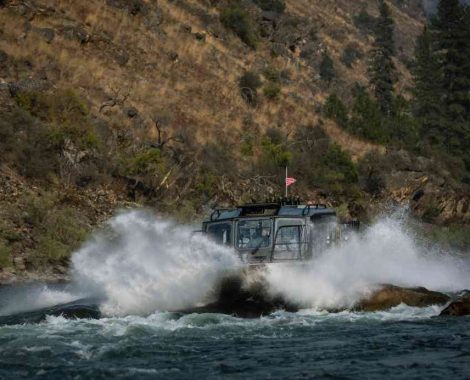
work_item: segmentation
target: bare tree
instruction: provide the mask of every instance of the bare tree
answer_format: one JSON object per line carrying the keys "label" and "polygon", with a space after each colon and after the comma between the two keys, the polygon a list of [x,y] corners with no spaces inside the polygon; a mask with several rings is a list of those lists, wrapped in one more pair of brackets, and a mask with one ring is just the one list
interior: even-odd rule
{"label": "bare tree", "polygon": [[111,88],[112,95],[110,97],[109,95],[109,100],[108,100],[101,105],[99,109],[99,113],[101,113],[104,109],[108,107],[111,108],[116,106],[117,105],[122,105],[126,102],[130,95],[130,93],[129,92],[122,94],[120,89],[117,89]]}

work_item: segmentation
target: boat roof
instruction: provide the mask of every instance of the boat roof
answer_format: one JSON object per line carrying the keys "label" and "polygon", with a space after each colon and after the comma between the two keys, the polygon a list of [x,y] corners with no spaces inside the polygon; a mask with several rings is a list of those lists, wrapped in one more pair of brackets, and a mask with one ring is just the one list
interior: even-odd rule
{"label": "boat roof", "polygon": [[293,202],[293,204],[281,202],[279,203],[259,203],[243,205],[232,209],[215,209],[207,222],[211,222],[220,221],[238,218],[261,217],[273,216],[280,217],[314,217],[329,215],[336,215],[336,211],[332,208],[328,207],[323,204],[302,204],[299,202]]}

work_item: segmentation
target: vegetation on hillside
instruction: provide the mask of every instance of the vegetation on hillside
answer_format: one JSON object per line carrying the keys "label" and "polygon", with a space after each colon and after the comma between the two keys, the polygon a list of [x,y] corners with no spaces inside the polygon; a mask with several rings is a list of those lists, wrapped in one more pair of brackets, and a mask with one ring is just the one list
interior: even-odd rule
{"label": "vegetation on hillside", "polygon": [[[337,17],[325,25],[324,21],[333,11],[333,1],[250,0],[131,2],[92,0],[87,3],[45,0],[46,8],[31,2],[28,7],[6,4],[0,11],[0,227],[0,267],[18,271],[67,265],[68,254],[82,242],[87,233],[119,207],[145,205],[184,221],[194,221],[214,206],[257,200],[282,193],[285,165],[298,180],[291,193],[308,199],[338,205],[345,216],[363,217],[379,198],[386,195],[394,162],[381,166],[398,148],[428,157],[444,157],[455,178],[465,178],[465,134],[468,126],[465,92],[466,68],[453,69],[462,63],[467,39],[460,39],[457,46],[447,44],[449,25],[456,25],[453,7],[440,9],[438,19],[430,23],[417,44],[414,89],[406,88],[411,82],[405,61],[410,60],[411,42],[402,35],[417,35],[421,19],[413,19],[392,2],[342,2]],[[442,208],[432,204],[422,216],[435,223]],[[458,37],[467,30],[459,23]],[[393,153],[380,154],[384,145]],[[468,10],[454,4],[463,15]],[[458,76],[457,82],[446,80]]]}

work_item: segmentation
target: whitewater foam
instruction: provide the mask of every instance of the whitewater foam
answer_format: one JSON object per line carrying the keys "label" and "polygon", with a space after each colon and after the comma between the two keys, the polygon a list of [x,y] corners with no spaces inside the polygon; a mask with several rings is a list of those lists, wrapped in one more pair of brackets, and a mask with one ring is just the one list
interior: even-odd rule
{"label": "whitewater foam", "polygon": [[219,246],[202,236],[191,237],[191,229],[160,219],[146,211],[134,211],[120,214],[109,221],[107,231],[97,234],[72,256],[72,272],[75,282],[89,293],[106,298],[101,309],[107,315],[148,314],[158,310],[172,311],[192,307],[208,301],[219,279],[226,273],[237,268],[239,264],[237,256],[230,250]]}
{"label": "whitewater foam", "polygon": [[269,266],[266,277],[271,295],[282,295],[283,297],[307,308],[322,309],[335,309],[350,308],[362,298],[366,297],[383,284],[391,284],[408,287],[422,286],[432,290],[447,292],[458,291],[470,287],[470,260],[429,250],[425,251],[407,231],[403,220],[391,217],[382,219],[370,227],[361,235],[353,235],[348,242],[330,249],[312,261],[302,266],[289,264]]}

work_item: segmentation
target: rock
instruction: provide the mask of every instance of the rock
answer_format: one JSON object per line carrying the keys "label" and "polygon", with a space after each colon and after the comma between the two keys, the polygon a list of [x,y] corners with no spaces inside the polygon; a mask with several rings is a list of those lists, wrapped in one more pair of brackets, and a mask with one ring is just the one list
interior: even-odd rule
{"label": "rock", "polygon": [[10,111],[13,107],[14,105],[14,101],[11,95],[10,87],[9,86],[4,80],[0,78],[0,111]]}
{"label": "rock", "polygon": [[191,33],[192,31],[192,27],[190,25],[184,24],[185,25],[181,25],[180,29],[182,30],[180,31],[187,33]]}
{"label": "rock", "polygon": [[194,33],[194,38],[195,36],[196,40],[201,41],[205,41],[206,39],[206,35],[203,33],[198,32]]}
{"label": "rock", "polygon": [[0,63],[4,63],[7,62],[8,58],[8,54],[2,50],[0,50]]}
{"label": "rock", "polygon": [[290,312],[294,312],[298,311],[298,307],[289,303],[280,297],[270,297],[265,290],[265,284],[261,281],[253,283],[248,287],[240,275],[235,274],[232,276],[228,276],[221,282],[216,301],[205,306],[184,310],[180,312],[189,313],[220,313],[234,315],[241,318],[257,318],[272,313],[277,310],[285,310]]}
{"label": "rock", "polygon": [[175,52],[170,52],[168,55],[169,59],[173,62],[177,62],[178,61],[179,55]]}
{"label": "rock", "polygon": [[130,118],[133,118],[138,115],[138,110],[134,107],[129,107],[125,109],[125,111],[126,115]]}
{"label": "rock", "polygon": [[67,319],[98,319],[102,316],[99,307],[100,300],[91,298],[92,299],[81,299],[68,303],[47,308],[6,316],[0,316],[0,325],[11,325],[31,323],[39,323],[45,320],[49,316],[61,316]]}
{"label": "rock", "polygon": [[274,23],[276,23],[279,19],[281,15],[280,13],[273,11],[263,11],[261,15],[262,20],[264,21],[268,21]]}
{"label": "rock", "polygon": [[409,306],[416,307],[424,307],[434,305],[442,305],[446,303],[450,300],[450,297],[443,293],[432,291],[422,287],[414,288],[405,288],[392,285],[383,285],[380,289],[376,291],[369,297],[361,301],[355,306],[355,310],[366,311],[377,311],[389,309],[403,303]]}
{"label": "rock", "polygon": [[470,315],[470,291],[465,291],[459,295],[458,298],[451,302],[440,314],[440,316],[466,316]]}
{"label": "rock", "polygon": [[117,53],[116,51],[115,58],[114,56],[116,62],[121,66],[125,66],[128,62],[130,58],[128,54],[126,52],[122,51],[118,51]]}
{"label": "rock", "polygon": [[17,94],[23,92],[41,92],[45,91],[50,88],[50,84],[48,81],[39,79],[26,79],[14,83],[10,83],[9,87],[11,95],[14,97]]}
{"label": "rock", "polygon": [[134,16],[140,14],[144,14],[144,15],[148,14],[149,10],[147,6],[144,1],[140,0],[107,0],[106,2],[108,6],[120,9],[127,10],[129,14]]}
{"label": "rock", "polygon": [[55,36],[55,32],[54,29],[48,28],[37,28],[33,30],[48,43],[50,43],[54,40]]}
{"label": "rock", "polygon": [[90,36],[86,30],[81,26],[77,25],[78,26],[65,26],[62,30],[62,32],[65,38],[69,40],[75,40],[81,43],[82,44],[86,43],[90,40]]}
{"label": "rock", "polygon": [[153,33],[157,35],[165,35],[165,33],[162,29],[161,26],[163,22],[163,14],[161,10],[157,9],[156,11],[152,12],[145,16],[144,20],[144,24],[147,29]]}

